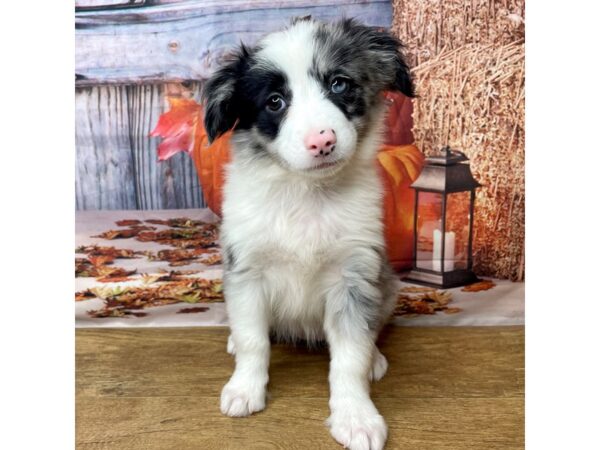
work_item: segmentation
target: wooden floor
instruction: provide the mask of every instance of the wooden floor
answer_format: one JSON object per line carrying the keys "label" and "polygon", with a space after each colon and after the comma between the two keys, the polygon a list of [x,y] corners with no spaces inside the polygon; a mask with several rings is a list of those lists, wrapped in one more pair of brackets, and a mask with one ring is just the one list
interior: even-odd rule
{"label": "wooden floor", "polygon": [[[233,419],[221,416],[218,406],[220,391],[232,371],[233,359],[225,352],[228,330],[221,328],[174,329],[79,329],[76,334],[77,449],[100,449],[340,449],[323,425],[328,413],[327,353],[277,345],[273,347],[269,387],[270,397],[266,410],[249,418]],[[386,449],[450,449],[512,449],[524,447],[524,333],[522,327],[498,328],[396,328],[390,328],[379,344],[391,364],[387,375],[372,387],[372,398],[389,425],[389,438]]]}

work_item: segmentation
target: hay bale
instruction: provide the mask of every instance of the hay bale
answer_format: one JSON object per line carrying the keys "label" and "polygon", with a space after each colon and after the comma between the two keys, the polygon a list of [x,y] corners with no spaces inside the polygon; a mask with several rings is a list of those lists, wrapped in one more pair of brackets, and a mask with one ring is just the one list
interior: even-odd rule
{"label": "hay bale", "polygon": [[452,50],[472,43],[503,45],[524,39],[524,0],[504,0],[500,1],[488,0],[393,0],[394,12],[392,31],[401,38],[407,49],[411,67],[419,65],[445,51]]}
{"label": "hay bale", "polygon": [[523,278],[524,208],[524,45],[522,41],[501,46],[472,44],[439,55],[416,68],[414,72],[422,97],[415,101],[413,119],[416,145],[427,153],[448,144],[453,148],[463,150],[471,160],[474,175],[484,186],[478,190],[474,228],[474,266],[478,274],[518,280]]}
{"label": "hay bale", "polygon": [[469,2],[429,0],[408,2],[396,1],[395,28],[402,40],[407,43],[408,56],[419,65],[413,68],[419,98],[414,101],[413,132],[417,146],[427,154],[448,144],[453,148],[464,151],[470,159],[474,175],[485,186],[478,190],[474,228],[474,267],[477,274],[522,281],[524,277],[524,34],[522,19],[524,2],[511,0],[492,2],[473,1]]}

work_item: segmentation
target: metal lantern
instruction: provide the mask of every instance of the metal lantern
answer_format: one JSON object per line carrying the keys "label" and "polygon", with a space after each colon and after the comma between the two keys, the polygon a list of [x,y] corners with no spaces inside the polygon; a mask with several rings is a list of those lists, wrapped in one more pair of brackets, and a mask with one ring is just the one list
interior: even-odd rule
{"label": "metal lantern", "polygon": [[477,278],[472,270],[472,242],[475,189],[481,185],[474,179],[464,153],[445,147],[440,153],[426,159],[426,163],[420,175],[410,187],[415,188],[414,240],[414,253],[413,268],[405,280],[411,282],[444,288],[460,286],[476,282]]}

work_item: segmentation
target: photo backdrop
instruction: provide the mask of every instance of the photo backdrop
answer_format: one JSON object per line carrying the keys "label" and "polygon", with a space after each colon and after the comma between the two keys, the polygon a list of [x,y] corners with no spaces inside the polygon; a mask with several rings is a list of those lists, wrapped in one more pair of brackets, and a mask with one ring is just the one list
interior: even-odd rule
{"label": "photo backdrop", "polygon": [[525,70],[525,4],[523,0],[467,0],[394,0],[393,31],[405,44],[414,74],[419,97],[414,101],[413,130],[416,146],[426,154],[447,144],[466,153],[475,177],[483,186],[477,192],[474,232],[474,266],[476,273],[514,280],[524,280],[525,198],[525,138],[524,134],[525,96],[524,84]]}
{"label": "photo backdrop", "polygon": [[169,109],[168,97],[186,94],[197,99],[203,81],[218,67],[224,55],[241,41],[251,44],[264,33],[284,27],[291,17],[309,15],[328,21],[344,16],[355,17],[368,25],[390,28],[404,43],[415,77],[419,98],[404,102],[394,111],[392,136],[397,144],[414,143],[425,155],[447,144],[468,154],[474,175],[483,185],[477,195],[475,220],[474,267],[477,274],[515,280],[524,279],[524,1],[441,1],[361,1],[335,0],[311,2],[294,0],[279,2],[230,0],[225,2],[172,0],[76,0],[76,205],[78,210],[143,210],[205,207],[205,203],[193,159],[182,152],[159,164],[157,154],[160,138],[150,136],[161,115]]}
{"label": "photo backdrop", "polygon": [[293,17],[310,15],[323,20],[334,20],[344,16],[357,18],[369,25],[388,28],[392,25],[392,4],[387,0],[288,0],[277,2],[262,0],[135,0],[76,0],[75,28],[76,140],[76,208],[80,210],[119,209],[158,209],[195,208],[205,206],[193,162],[187,155],[179,154],[160,164],[157,159],[157,147],[161,139],[148,136],[160,117],[168,108],[167,96],[183,87],[198,99],[201,84],[218,67],[224,56],[242,41],[251,44],[264,34],[285,27]]}

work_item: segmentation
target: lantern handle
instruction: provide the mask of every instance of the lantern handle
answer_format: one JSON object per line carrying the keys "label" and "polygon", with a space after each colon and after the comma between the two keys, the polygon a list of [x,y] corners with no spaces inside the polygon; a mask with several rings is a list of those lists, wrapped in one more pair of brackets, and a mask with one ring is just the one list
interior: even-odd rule
{"label": "lantern handle", "polygon": [[445,166],[452,165],[466,161],[470,159],[462,152],[457,150],[453,150],[448,146],[444,146],[437,155],[430,156],[425,160],[429,163],[436,165],[441,165]]}
{"label": "lantern handle", "polygon": [[460,161],[470,160],[469,159],[462,151],[456,150],[451,149],[451,147],[447,145],[442,148],[442,152],[445,152],[447,158],[451,158],[453,156],[461,156]]}

